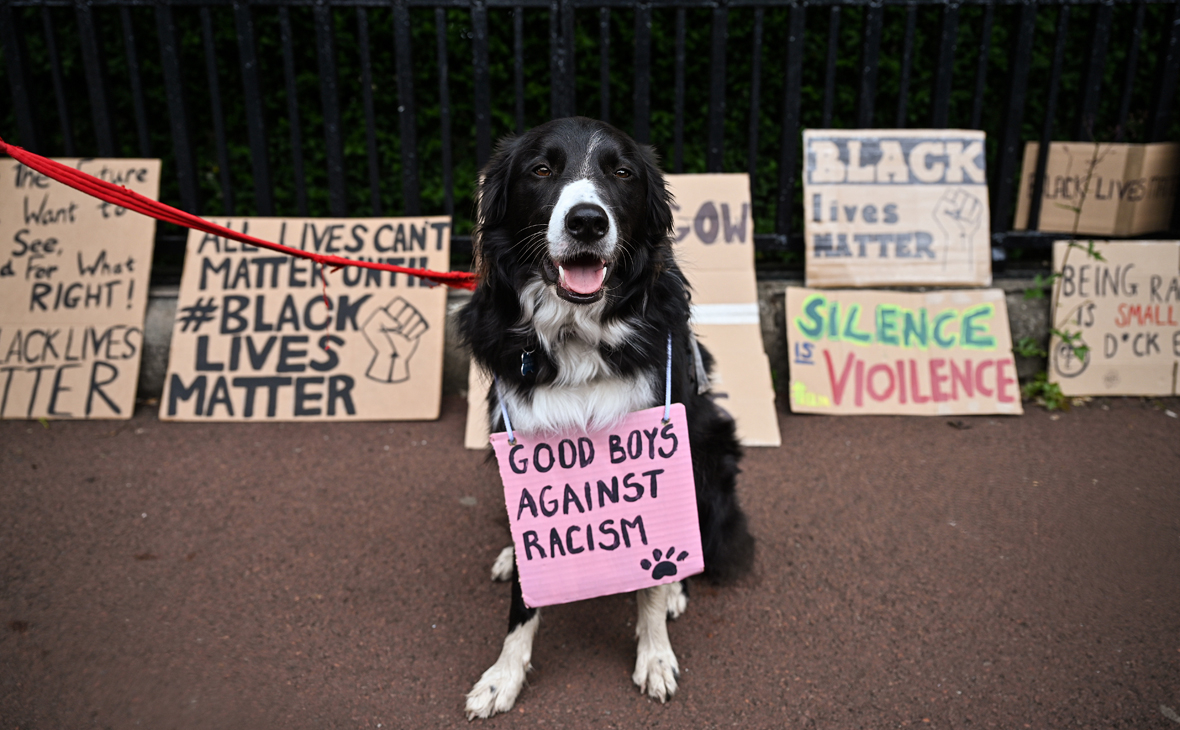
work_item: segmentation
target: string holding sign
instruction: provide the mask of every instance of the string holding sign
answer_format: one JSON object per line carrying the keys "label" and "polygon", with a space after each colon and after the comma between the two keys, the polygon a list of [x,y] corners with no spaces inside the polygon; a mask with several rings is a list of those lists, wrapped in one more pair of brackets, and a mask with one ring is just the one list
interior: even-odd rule
{"label": "string holding sign", "polygon": [[443,272],[398,266],[386,263],[355,260],[344,257],[310,252],[246,235],[151,199],[128,189],[100,179],[55,161],[10,144],[0,138],[0,153],[8,155],[30,168],[66,185],[99,199],[162,221],[313,261],[323,267],[331,267],[335,270],[347,266],[402,273],[455,288],[474,290],[476,285],[475,273],[468,272]]}

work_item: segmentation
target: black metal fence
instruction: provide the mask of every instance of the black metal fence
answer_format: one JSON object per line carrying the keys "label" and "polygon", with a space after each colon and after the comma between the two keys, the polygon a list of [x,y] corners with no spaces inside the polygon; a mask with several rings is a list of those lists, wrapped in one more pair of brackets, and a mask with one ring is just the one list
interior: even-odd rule
{"label": "black metal fence", "polygon": [[[23,147],[54,156],[163,156],[165,163],[164,201],[203,215],[321,215],[456,214],[459,233],[470,223],[470,194],[476,170],[489,157],[495,137],[555,117],[578,113],[611,121],[660,149],[671,171],[750,171],[754,189],[758,250],[766,257],[801,251],[800,131],[806,127],[967,127],[987,130],[993,241],[997,262],[1011,249],[1043,250],[1050,237],[1010,231],[1023,142],[1059,138],[1140,141],[1176,139],[1174,98],[1180,66],[1180,1],[1051,2],[888,0],[319,0],[0,0],[0,47],[12,102],[3,134]],[[157,260],[176,262],[181,236],[164,230]],[[469,237],[456,236],[456,250],[470,249]]]}

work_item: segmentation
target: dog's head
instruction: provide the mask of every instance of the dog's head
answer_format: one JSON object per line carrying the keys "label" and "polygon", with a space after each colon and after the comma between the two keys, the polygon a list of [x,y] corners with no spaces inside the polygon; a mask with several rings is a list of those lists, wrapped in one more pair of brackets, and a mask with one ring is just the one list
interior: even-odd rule
{"label": "dog's head", "polygon": [[497,277],[517,288],[537,276],[553,287],[558,296],[572,303],[585,304],[601,300],[607,292],[650,275],[662,265],[669,249],[672,220],[668,193],[653,151],[607,123],[576,117],[554,120],[501,143],[482,173],[478,191],[478,224],[475,238],[477,263],[482,278]]}

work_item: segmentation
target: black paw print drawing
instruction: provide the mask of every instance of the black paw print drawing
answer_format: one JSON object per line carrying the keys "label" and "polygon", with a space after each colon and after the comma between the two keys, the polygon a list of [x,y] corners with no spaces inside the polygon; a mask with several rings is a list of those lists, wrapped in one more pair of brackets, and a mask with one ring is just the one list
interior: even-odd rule
{"label": "black paw print drawing", "polygon": [[[657,580],[666,577],[675,576],[677,573],[677,567],[671,560],[675,552],[674,547],[670,547],[665,553],[656,548],[652,553],[655,563],[654,569],[652,571],[651,577]],[[642,569],[647,570],[652,569],[653,563],[645,558],[639,563]],[[675,559],[680,562],[686,559],[689,553],[683,550]],[[666,560],[661,560],[662,557],[666,557]]]}

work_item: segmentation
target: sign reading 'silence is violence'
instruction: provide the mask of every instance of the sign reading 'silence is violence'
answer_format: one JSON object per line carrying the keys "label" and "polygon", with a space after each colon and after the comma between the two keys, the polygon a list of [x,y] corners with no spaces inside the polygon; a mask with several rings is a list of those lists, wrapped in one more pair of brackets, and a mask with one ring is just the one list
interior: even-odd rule
{"label": "sign reading 'silence is violence'", "polygon": [[997,290],[969,290],[914,293],[883,291],[824,290],[788,287],[786,299],[786,317],[790,364],[791,407],[793,411],[835,414],[889,414],[920,415],[1022,412],[1003,291]]}
{"label": "sign reading 'silence is violence'", "polygon": [[[0,418],[65,418],[126,419],[133,413],[143,342],[143,330],[155,227],[155,220],[93,198],[55,181],[7,157],[0,162]],[[154,199],[158,193],[160,161],[152,159],[66,159],[59,162]]]}
{"label": "sign reading 'silence is violence'", "polygon": [[805,130],[804,202],[806,246],[806,274],[808,286],[859,286],[936,284],[985,285],[990,283],[990,242],[983,132],[966,130]]}
{"label": "sign reading 'silence is violence'", "polygon": [[[368,420],[437,418],[440,407],[446,290],[405,274],[351,267],[326,272],[310,261],[195,231],[189,237],[160,417],[173,420]],[[228,228],[303,250],[415,268],[448,270],[450,218],[380,219],[236,219],[225,222]]]}

